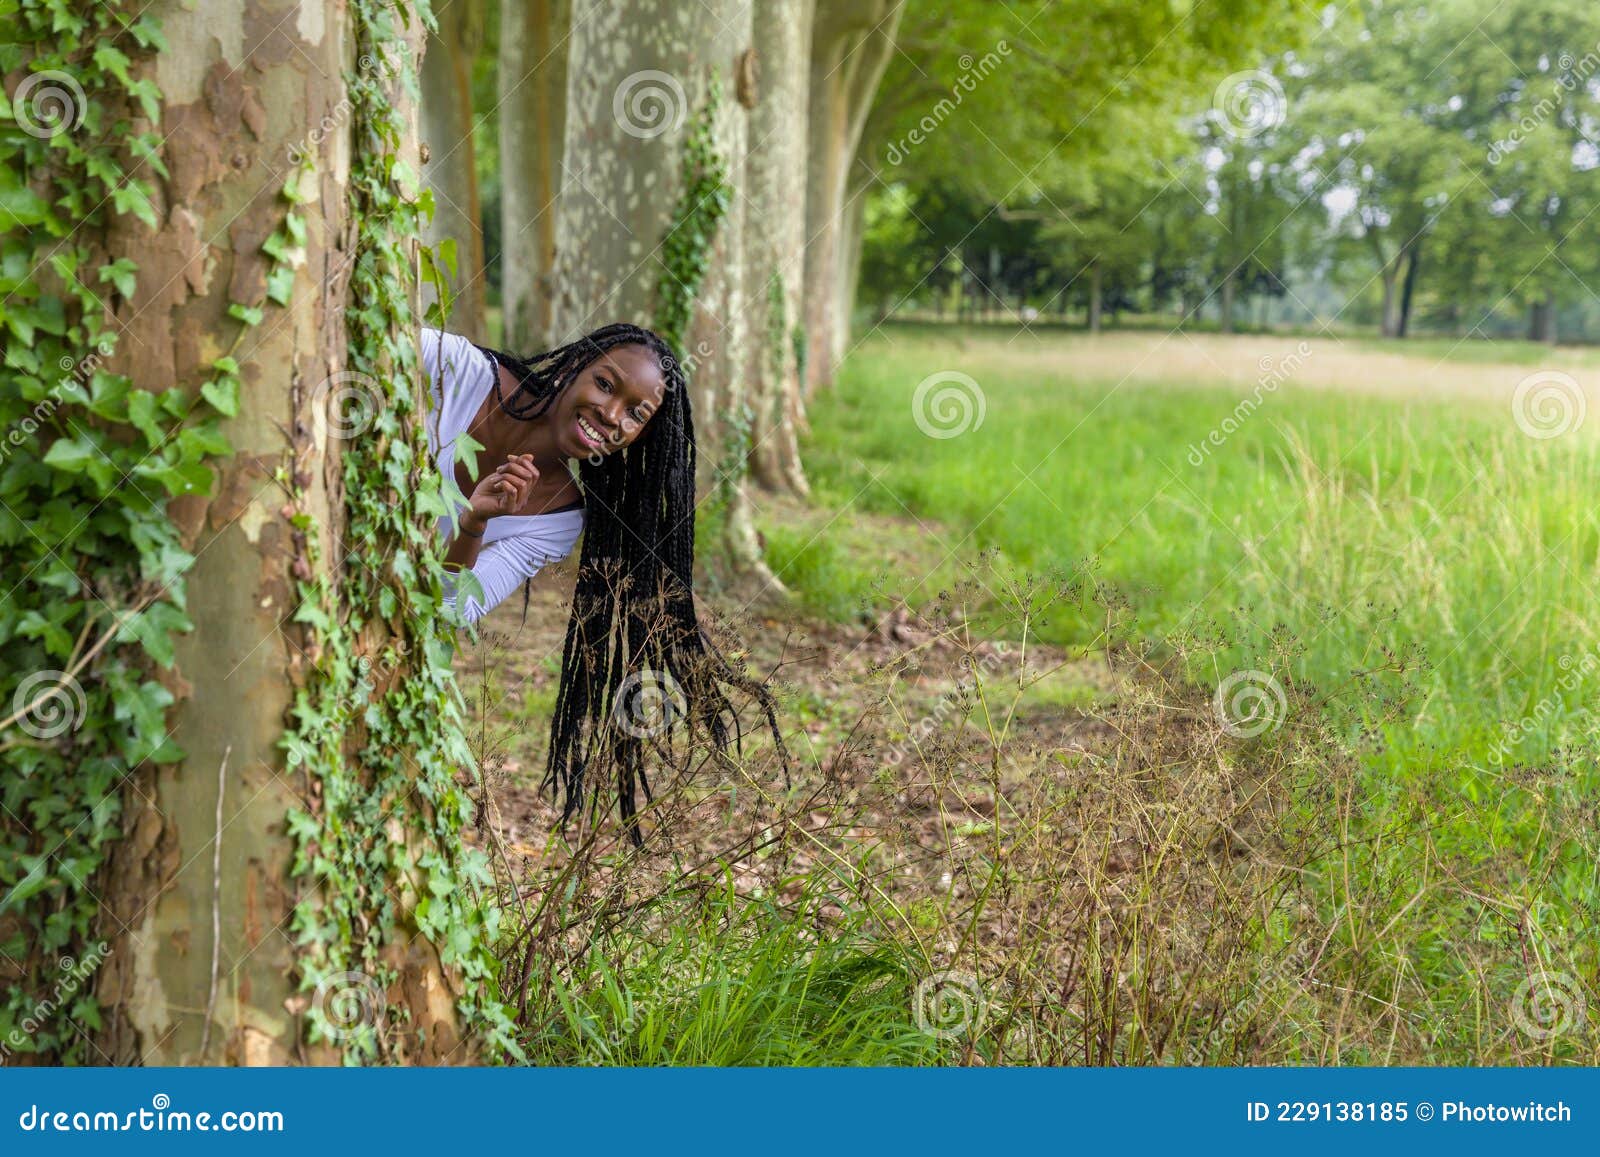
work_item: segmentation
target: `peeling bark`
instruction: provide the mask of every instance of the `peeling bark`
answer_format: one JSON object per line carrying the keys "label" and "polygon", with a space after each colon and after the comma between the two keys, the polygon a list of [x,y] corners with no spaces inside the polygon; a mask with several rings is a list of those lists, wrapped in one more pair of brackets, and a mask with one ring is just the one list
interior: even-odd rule
{"label": "peeling bark", "polygon": [[[285,1004],[292,994],[293,948],[285,927],[293,906],[285,813],[298,802],[277,749],[300,660],[299,628],[284,625],[294,608],[291,570],[297,551],[274,472],[290,461],[285,431],[304,421],[295,404],[343,362],[343,325],[319,289],[340,264],[349,158],[336,132],[312,144],[309,128],[338,117],[346,31],[344,21],[287,21],[281,9],[258,0],[219,0],[198,11],[157,0],[171,48],[153,66],[165,96],[163,157],[171,178],[155,181],[156,232],[125,216],[105,242],[110,255],[131,257],[140,269],[138,294],[120,310],[129,334],[113,367],[153,392],[180,382],[196,389],[238,328],[225,314],[230,300],[259,301],[269,265],[258,247],[282,221],[281,176],[292,150],[316,150],[321,189],[304,207],[307,241],[292,303],[246,339],[239,354],[244,382],[240,414],[224,427],[237,453],[218,463],[214,496],[189,500],[173,512],[196,559],[187,579],[188,609],[197,629],[176,639],[176,668],[166,682],[182,694],[168,715],[172,738],[187,754],[182,764],[133,769],[124,832],[101,892],[111,953],[96,983],[109,1013],[100,1046],[112,1062],[155,1064],[286,1063],[298,1033]],[[325,526],[338,515],[319,470],[305,476],[306,505]],[[213,889],[220,897],[222,939],[214,1021],[207,1035],[205,1010],[211,1005]],[[220,873],[212,873],[219,772],[225,762]]]}
{"label": "peeling bark", "polygon": [[[306,240],[288,306],[270,306],[236,351],[243,382],[239,414],[222,427],[236,453],[217,462],[214,492],[172,502],[168,511],[196,559],[187,576],[187,609],[196,629],[175,638],[175,667],[158,675],[177,700],[168,713],[169,736],[186,754],[180,763],[129,769],[123,833],[97,891],[110,953],[96,977],[96,995],[107,1012],[95,1045],[107,1063],[250,1065],[339,1062],[335,1047],[303,1048],[301,1017],[313,996],[298,991],[299,964],[290,919],[304,887],[291,872],[295,846],[285,824],[290,808],[317,809],[318,785],[288,777],[280,746],[292,700],[318,658],[311,628],[294,622],[296,574],[311,576],[311,554],[290,516],[308,513],[322,532],[320,564],[335,576],[345,557],[339,444],[325,420],[332,392],[321,387],[346,366],[346,306],[351,262],[349,137],[321,127],[349,120],[342,77],[351,60],[351,30],[344,10],[304,1],[296,20],[270,0],[217,0],[197,9],[179,0],[155,0],[171,49],[149,65],[162,89],[165,180],[152,179],[156,230],[123,216],[102,240],[107,256],[132,258],[139,266],[138,293],[118,311],[127,334],[110,366],[145,390],[197,389],[240,331],[226,313],[230,301],[260,302],[270,262],[259,247],[283,222],[283,174],[296,151],[313,155],[318,186],[301,206]],[[395,1038],[408,1057],[444,1059],[459,1039],[445,974],[430,944],[403,938],[385,950],[399,977],[385,998],[404,1031]],[[417,171],[415,131],[401,160]],[[281,480],[287,475],[300,493],[291,499]]]}
{"label": "peeling bark", "polygon": [[552,277],[557,251],[558,197],[563,184],[563,151],[566,117],[568,49],[571,26],[571,0],[500,0],[499,89],[499,125],[502,235],[501,278],[505,348],[528,354],[554,346]]}

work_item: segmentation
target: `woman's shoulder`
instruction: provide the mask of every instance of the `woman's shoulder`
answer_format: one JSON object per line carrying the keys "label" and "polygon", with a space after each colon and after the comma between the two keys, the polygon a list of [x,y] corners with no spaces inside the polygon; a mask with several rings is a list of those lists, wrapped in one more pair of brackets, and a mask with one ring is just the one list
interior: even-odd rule
{"label": "woman's shoulder", "polygon": [[431,327],[422,327],[420,341],[421,359],[428,389],[440,411],[440,420],[444,437],[448,439],[468,422],[492,384],[493,370],[488,357],[466,337]]}
{"label": "woman's shoulder", "polygon": [[489,360],[476,345],[464,336],[430,327],[423,327],[421,331],[420,346],[424,366],[429,378],[439,378],[442,370],[444,376],[456,376],[469,371],[487,374],[490,370]]}

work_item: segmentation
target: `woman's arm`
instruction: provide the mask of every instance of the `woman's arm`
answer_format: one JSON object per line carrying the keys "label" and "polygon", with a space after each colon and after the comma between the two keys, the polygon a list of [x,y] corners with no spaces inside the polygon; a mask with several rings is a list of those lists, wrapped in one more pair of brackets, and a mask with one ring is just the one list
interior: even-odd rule
{"label": "woman's arm", "polygon": [[531,489],[539,474],[530,454],[508,456],[508,460],[478,482],[469,500],[469,506],[461,510],[457,518],[456,529],[444,558],[447,569],[473,568],[482,547],[483,536],[490,518],[514,513],[525,505]]}

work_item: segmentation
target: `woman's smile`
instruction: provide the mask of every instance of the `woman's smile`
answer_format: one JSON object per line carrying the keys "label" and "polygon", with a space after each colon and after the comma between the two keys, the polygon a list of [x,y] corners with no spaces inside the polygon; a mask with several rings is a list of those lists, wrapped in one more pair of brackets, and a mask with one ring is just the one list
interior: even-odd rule
{"label": "woman's smile", "polygon": [[580,414],[576,420],[576,426],[580,438],[590,450],[602,447],[605,443],[605,437],[596,425]]}

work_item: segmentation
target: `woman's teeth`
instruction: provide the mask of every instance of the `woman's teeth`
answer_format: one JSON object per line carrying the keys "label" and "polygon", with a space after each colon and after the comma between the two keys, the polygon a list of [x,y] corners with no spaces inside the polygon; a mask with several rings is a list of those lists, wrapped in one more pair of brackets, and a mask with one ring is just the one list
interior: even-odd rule
{"label": "woman's teeth", "polygon": [[577,421],[580,430],[587,439],[594,445],[599,445],[603,443],[603,438],[599,431],[583,418],[579,417]]}

